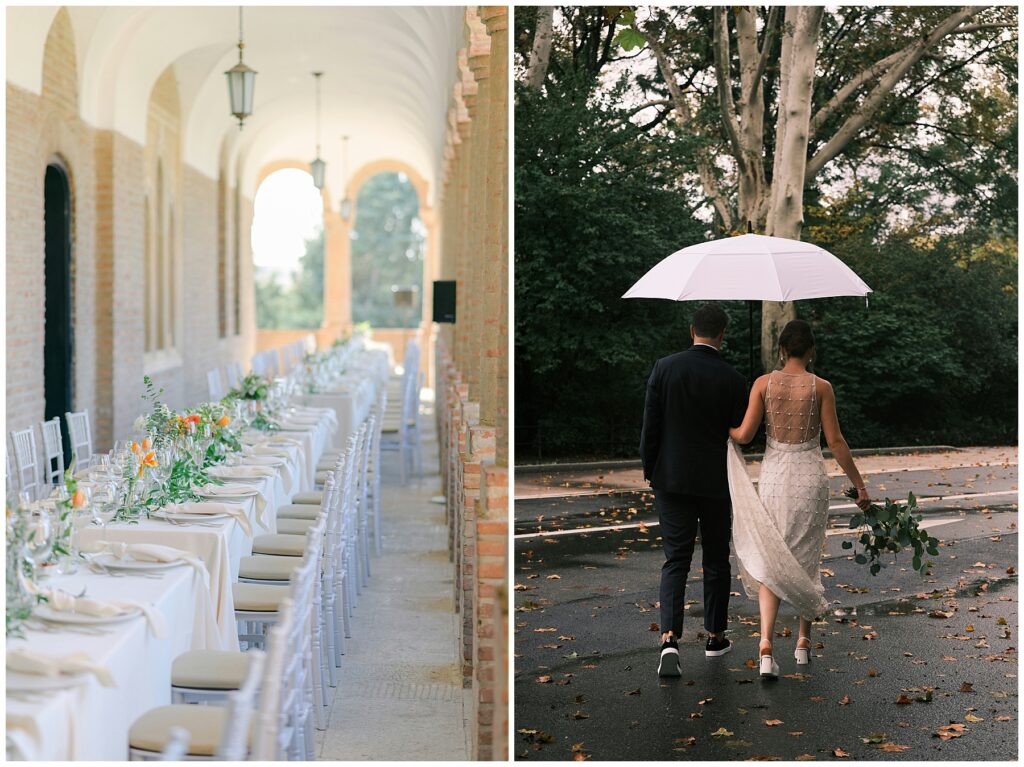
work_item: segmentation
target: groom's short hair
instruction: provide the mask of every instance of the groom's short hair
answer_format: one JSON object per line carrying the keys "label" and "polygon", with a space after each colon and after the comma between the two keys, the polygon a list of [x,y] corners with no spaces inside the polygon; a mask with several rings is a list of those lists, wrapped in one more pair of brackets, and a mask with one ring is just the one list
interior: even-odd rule
{"label": "groom's short hair", "polygon": [[700,307],[693,316],[692,324],[696,335],[703,338],[716,338],[723,333],[728,323],[728,316],[723,308],[719,304],[711,303]]}

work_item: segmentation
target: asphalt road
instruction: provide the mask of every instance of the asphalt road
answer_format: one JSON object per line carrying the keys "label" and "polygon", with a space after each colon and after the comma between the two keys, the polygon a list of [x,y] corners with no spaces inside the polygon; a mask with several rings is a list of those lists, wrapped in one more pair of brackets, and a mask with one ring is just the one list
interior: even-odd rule
{"label": "asphalt road", "polygon": [[[734,652],[717,659],[704,658],[699,549],[687,594],[688,614],[681,645],[682,679],[662,680],[656,676],[659,613],[656,607],[659,568],[663,559],[650,493],[634,491],[516,500],[515,731],[512,750],[517,759],[671,760],[826,759],[1004,760],[1017,758],[1017,467],[1010,465],[874,473],[869,479],[876,494],[903,499],[910,490],[924,500],[924,524],[943,542],[928,577],[911,571],[906,554],[874,578],[841,548],[851,507],[844,497],[833,500],[823,582],[834,613],[814,626],[812,664],[798,670],[791,655],[798,621],[784,605],[777,628],[776,655],[785,676],[776,683],[760,683],[752,666],[757,653],[757,604],[740,595],[741,585],[734,579],[729,619]],[[847,482],[833,479],[832,492],[839,497]]]}

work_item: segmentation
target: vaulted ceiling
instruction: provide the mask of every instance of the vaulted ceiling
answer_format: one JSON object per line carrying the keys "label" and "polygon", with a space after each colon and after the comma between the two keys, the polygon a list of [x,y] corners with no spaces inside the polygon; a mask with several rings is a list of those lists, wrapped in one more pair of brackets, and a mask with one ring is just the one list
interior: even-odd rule
{"label": "vaulted ceiling", "polygon": [[[246,194],[253,194],[258,172],[268,162],[287,160],[307,162],[315,156],[315,89],[312,71],[322,71],[322,156],[328,164],[327,186],[335,200],[343,195],[341,135],[349,135],[348,173],[376,160],[393,159],[409,165],[429,181],[432,194],[440,171],[450,97],[457,75],[457,51],[464,46],[463,7],[247,7],[244,13],[245,62],[257,71],[254,112],[241,132],[229,111],[225,73],[237,61],[238,7],[68,7],[74,29],[81,118],[95,127],[115,130],[143,144],[150,90],[167,67],[173,66],[181,100],[184,162],[215,178],[223,162]],[[41,91],[43,48],[58,7],[7,7],[7,81],[32,92]]]}

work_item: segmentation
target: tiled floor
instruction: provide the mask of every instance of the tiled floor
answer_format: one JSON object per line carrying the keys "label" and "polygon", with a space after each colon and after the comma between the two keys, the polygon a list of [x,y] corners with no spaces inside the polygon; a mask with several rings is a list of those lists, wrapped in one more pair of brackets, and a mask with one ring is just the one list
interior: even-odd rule
{"label": "tiled floor", "polygon": [[457,662],[457,617],[453,611],[453,569],[448,557],[444,507],[429,500],[440,492],[433,413],[422,415],[424,479],[411,479],[407,486],[400,485],[398,452],[383,453],[382,519],[384,552],[371,560],[371,578],[357,605],[336,688],[327,690],[331,701],[327,731],[317,733],[317,752],[319,760],[466,760],[469,753],[469,700],[461,685]]}

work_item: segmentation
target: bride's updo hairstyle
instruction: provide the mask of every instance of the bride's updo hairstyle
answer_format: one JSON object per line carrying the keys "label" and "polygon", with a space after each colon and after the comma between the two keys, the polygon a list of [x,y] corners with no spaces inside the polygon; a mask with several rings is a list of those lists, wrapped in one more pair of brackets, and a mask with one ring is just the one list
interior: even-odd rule
{"label": "bride's updo hairstyle", "polygon": [[796,319],[787,323],[779,337],[779,343],[780,351],[790,357],[804,358],[815,345],[815,340],[809,323],[800,319]]}

